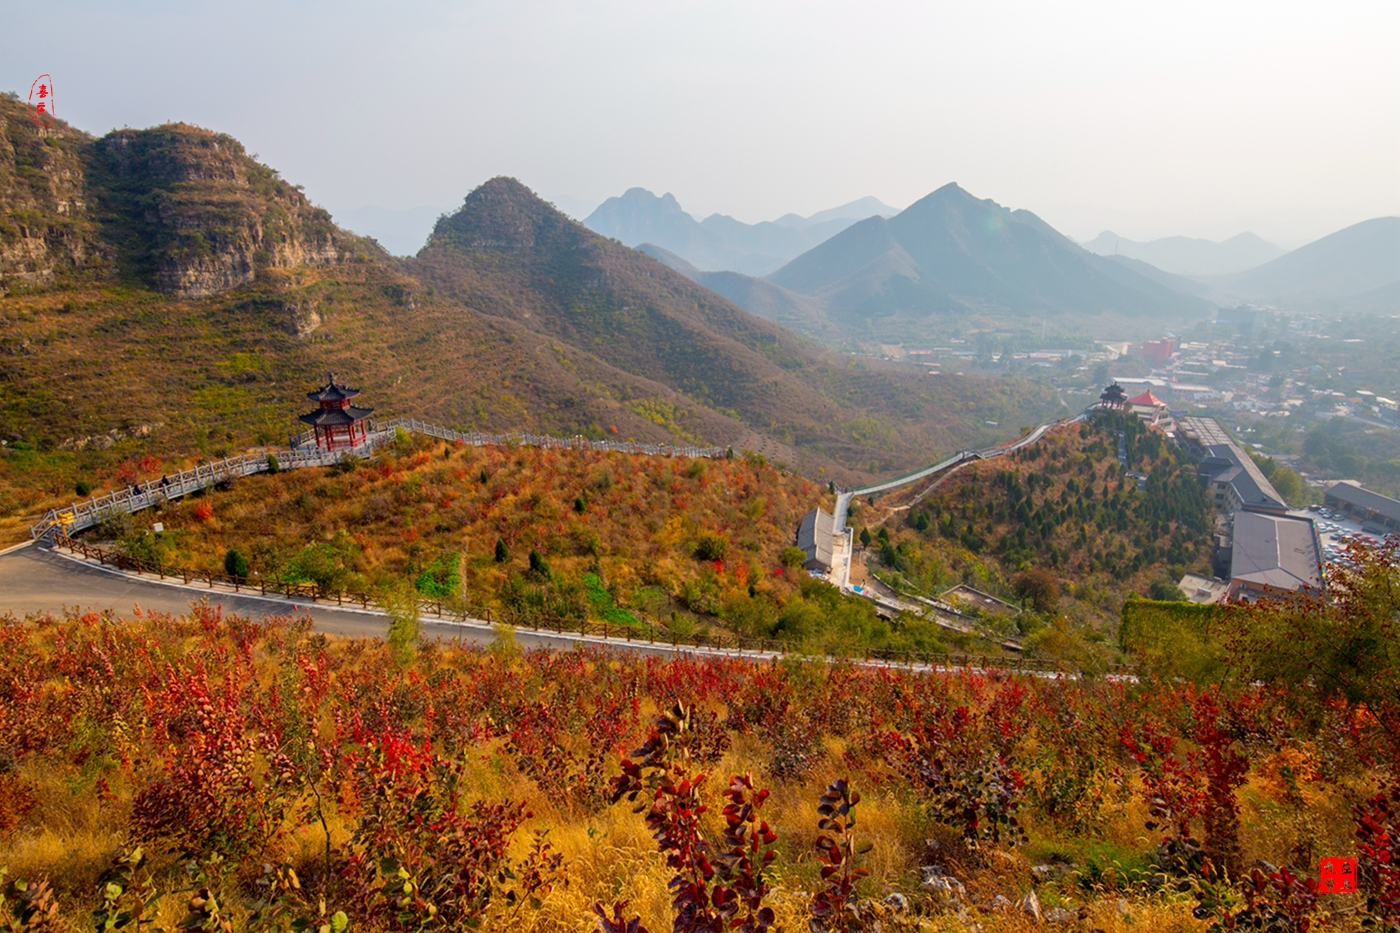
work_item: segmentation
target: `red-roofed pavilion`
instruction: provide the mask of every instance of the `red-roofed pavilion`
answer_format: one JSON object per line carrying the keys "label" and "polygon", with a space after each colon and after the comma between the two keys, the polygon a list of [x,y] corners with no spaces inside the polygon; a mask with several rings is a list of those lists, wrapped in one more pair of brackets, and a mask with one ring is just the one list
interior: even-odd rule
{"label": "red-roofed pavilion", "polygon": [[313,426],[318,448],[330,450],[350,448],[367,440],[366,420],[372,413],[373,409],[356,407],[349,401],[360,394],[360,390],[337,383],[333,373],[328,375],[328,383],[317,391],[307,394],[308,399],[319,403],[319,408],[299,417],[300,421]]}
{"label": "red-roofed pavilion", "polygon": [[1135,406],[1169,407],[1149,390],[1142,394],[1129,400],[1127,404]]}

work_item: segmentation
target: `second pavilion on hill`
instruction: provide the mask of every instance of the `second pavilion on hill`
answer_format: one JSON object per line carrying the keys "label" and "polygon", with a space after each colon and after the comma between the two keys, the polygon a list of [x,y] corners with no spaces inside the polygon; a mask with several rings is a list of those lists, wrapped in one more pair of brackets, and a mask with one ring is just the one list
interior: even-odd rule
{"label": "second pavilion on hill", "polygon": [[332,372],[328,377],[328,383],[317,391],[308,393],[307,398],[319,403],[319,408],[299,417],[300,421],[313,426],[318,448],[333,450],[351,448],[367,440],[367,420],[374,409],[356,407],[349,401],[360,394],[360,390],[337,383]]}

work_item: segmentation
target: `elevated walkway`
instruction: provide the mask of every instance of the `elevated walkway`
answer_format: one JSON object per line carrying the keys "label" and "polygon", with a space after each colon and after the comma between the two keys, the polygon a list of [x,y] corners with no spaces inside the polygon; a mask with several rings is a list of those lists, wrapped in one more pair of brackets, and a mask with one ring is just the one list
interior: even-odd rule
{"label": "elevated walkway", "polygon": [[66,508],[51,510],[30,529],[33,541],[52,540],[88,530],[115,514],[131,513],[239,478],[271,470],[270,458],[275,458],[278,469],[295,469],[335,465],[350,456],[363,457],[395,438],[397,431],[473,446],[525,446],[617,452],[659,456],[679,456],[717,458],[725,456],[725,448],[644,444],[610,441],[592,441],[579,436],[565,438],[525,433],[499,435],[476,432],[463,432],[410,418],[397,418],[384,421],[370,421],[367,438],[356,446],[328,451],[315,446],[314,430],[291,438],[289,448],[264,448],[205,464],[70,505]]}
{"label": "elevated walkway", "polygon": [[[856,496],[882,492],[901,487],[941,472],[953,469],[967,462],[993,458],[1014,452],[1038,441],[1052,428],[1084,421],[1094,410],[1092,407],[1072,417],[1058,419],[1041,424],[1021,438],[995,446],[974,450],[963,450],[931,466],[888,480],[860,488],[839,491],[834,508],[833,534],[835,539],[849,541],[852,531],[847,526],[850,500]],[[834,565],[826,578],[844,590],[850,591],[850,562],[853,558],[852,547],[833,547]]]}

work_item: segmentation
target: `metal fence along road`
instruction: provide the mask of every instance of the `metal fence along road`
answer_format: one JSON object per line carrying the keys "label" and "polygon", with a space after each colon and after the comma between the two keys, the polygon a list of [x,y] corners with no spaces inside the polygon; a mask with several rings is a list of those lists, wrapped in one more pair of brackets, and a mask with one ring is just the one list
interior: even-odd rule
{"label": "metal fence along road", "polygon": [[[555,617],[506,620],[493,617],[492,612],[420,598],[416,606],[421,619],[483,626],[502,625],[513,631],[543,635],[570,635],[582,642],[604,646],[635,645],[757,658],[805,656],[780,641],[731,635],[679,634],[645,622],[635,626],[582,619],[566,619]],[[371,594],[344,592],[327,593],[310,584],[240,579],[227,574],[170,567],[81,542],[72,542],[53,549],[137,576],[153,584],[157,580],[232,595],[247,595],[387,614]],[[960,654],[956,655],[876,649],[868,649],[841,659],[864,665],[936,669],[1001,670],[1046,676],[1077,676],[1054,660]],[[1111,673],[1120,674],[1125,669],[1117,668]]]}

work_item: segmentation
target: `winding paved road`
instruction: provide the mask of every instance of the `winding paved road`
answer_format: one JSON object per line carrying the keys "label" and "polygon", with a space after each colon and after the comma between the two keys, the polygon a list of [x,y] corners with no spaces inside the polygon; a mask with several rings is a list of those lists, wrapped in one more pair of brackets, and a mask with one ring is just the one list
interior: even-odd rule
{"label": "winding paved road", "polygon": [[[382,637],[387,629],[386,619],[377,612],[235,593],[200,585],[148,579],[40,546],[22,545],[0,552],[0,616],[50,612],[58,616],[68,608],[129,614],[135,609],[175,614],[187,613],[192,603],[205,599],[231,613],[256,619],[268,616],[306,613],[321,632],[348,637]],[[776,657],[775,653],[666,645],[566,633],[561,634],[515,629],[515,639],[521,648],[570,649],[582,644],[666,657],[709,655],[763,661]],[[485,621],[450,622],[422,619],[424,637],[481,645],[493,641],[496,631]],[[857,666],[943,673],[968,672],[987,673],[992,669],[975,665],[935,664],[856,660]],[[1078,680],[1078,675],[1041,671],[1025,671],[1028,675],[1048,679]],[[1112,679],[1134,679],[1110,675]]]}
{"label": "winding paved road", "polygon": [[[192,603],[205,599],[231,613],[256,619],[274,615],[307,614],[319,631],[349,637],[383,637],[388,627],[384,616],[376,612],[253,595],[242,595],[201,585],[147,579],[39,546],[24,545],[0,553],[0,616],[9,611],[22,618],[31,613],[62,614],[66,607],[129,614],[138,606],[143,610],[178,614],[187,613]],[[678,654],[711,654],[762,659],[773,656],[766,652],[742,652],[683,648],[592,636],[586,640],[575,634],[555,634],[516,629],[516,642],[523,648],[572,648],[581,642],[667,656]],[[489,622],[448,622],[422,618],[423,633],[427,638],[458,639],[467,644],[488,644],[496,635]]]}

